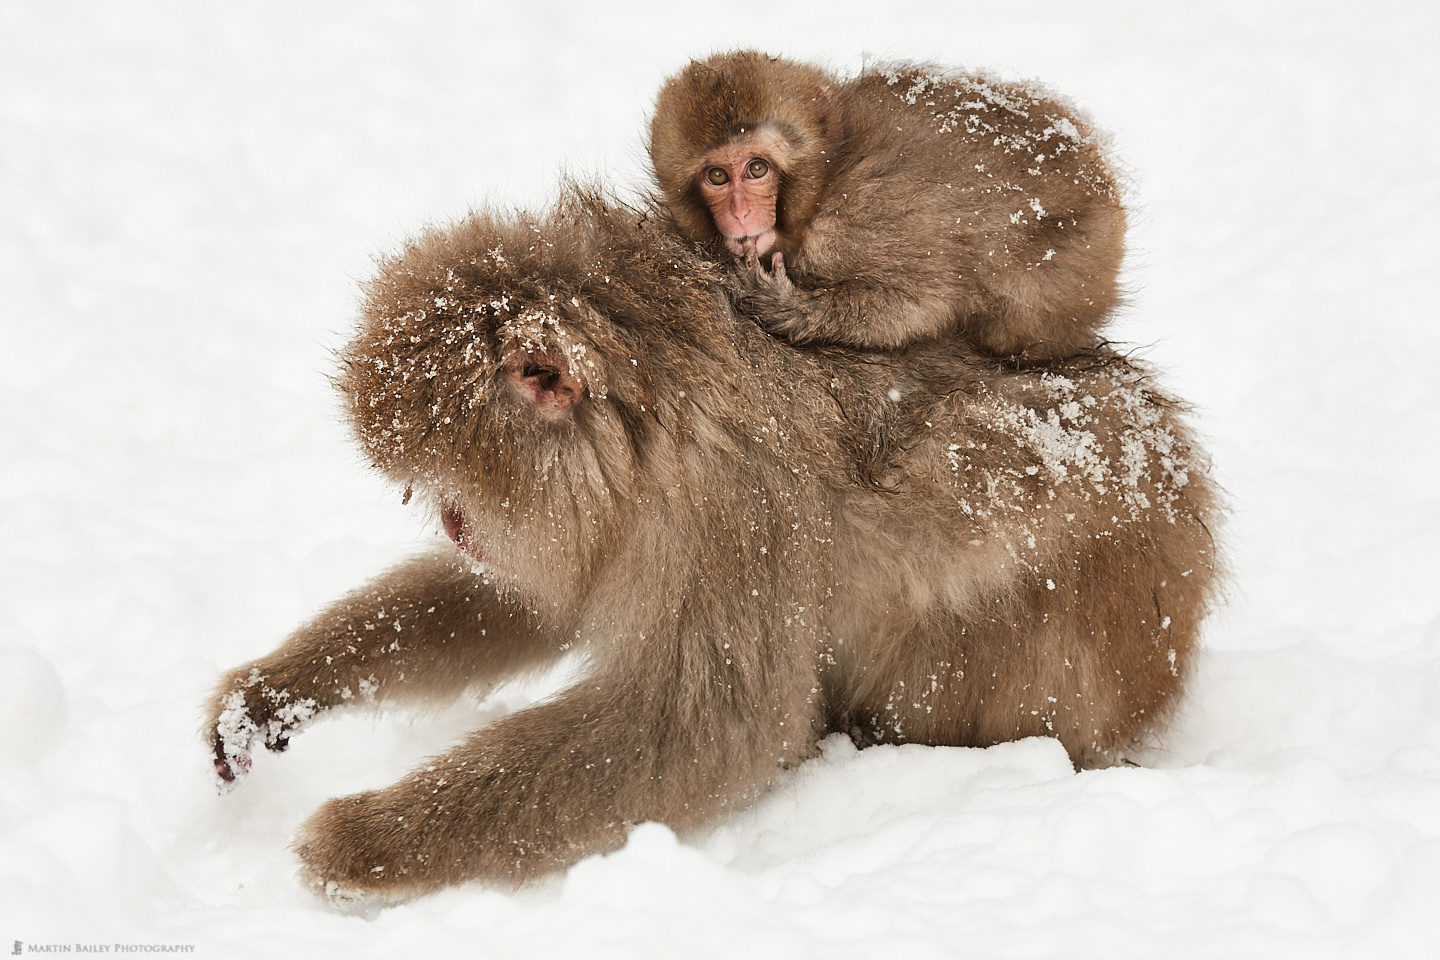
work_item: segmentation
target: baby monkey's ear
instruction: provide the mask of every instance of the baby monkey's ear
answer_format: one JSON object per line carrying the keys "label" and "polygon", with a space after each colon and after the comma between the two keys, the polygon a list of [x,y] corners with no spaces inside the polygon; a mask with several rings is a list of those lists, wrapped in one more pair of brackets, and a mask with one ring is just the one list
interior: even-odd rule
{"label": "baby monkey's ear", "polygon": [[567,357],[559,350],[518,348],[507,355],[505,365],[509,382],[519,397],[533,406],[539,416],[545,420],[558,421],[570,417],[572,409],[585,396],[587,385],[578,371],[573,369]]}

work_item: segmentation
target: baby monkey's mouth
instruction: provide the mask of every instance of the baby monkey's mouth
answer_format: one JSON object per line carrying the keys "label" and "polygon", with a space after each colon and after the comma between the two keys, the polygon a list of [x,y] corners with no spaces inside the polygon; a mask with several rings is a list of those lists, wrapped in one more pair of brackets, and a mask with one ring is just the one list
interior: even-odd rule
{"label": "baby monkey's mouth", "polygon": [[730,236],[724,236],[724,242],[727,247],[736,257],[746,260],[763,257],[770,253],[775,245],[777,234],[774,229],[770,228],[755,234],[734,237]]}

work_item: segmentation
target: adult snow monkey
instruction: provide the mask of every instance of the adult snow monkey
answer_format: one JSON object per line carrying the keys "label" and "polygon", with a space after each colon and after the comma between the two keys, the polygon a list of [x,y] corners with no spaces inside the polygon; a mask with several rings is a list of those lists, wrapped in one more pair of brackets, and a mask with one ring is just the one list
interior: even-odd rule
{"label": "adult snow monkey", "polygon": [[796,350],[732,311],[715,268],[652,218],[576,193],[545,216],[480,215],[423,236],[379,268],[337,380],[363,448],[378,469],[431,508],[452,541],[397,566],[300,627],[276,650],[228,673],[209,704],[206,732],[218,777],[230,784],[250,767],[253,744],[278,747],[328,709],[364,703],[443,702],[582,651],[586,675],[551,699],[488,724],[390,786],[327,801],[301,826],[295,843],[306,884],[334,900],[399,900],[468,880],[515,883],[619,845],[632,825],[651,820],[690,829],[748,802],[832,731],[870,742],[981,746],[1033,735],[1058,737],[1078,766],[1105,765],[1159,729],[1182,688],[1201,621],[1212,601],[1214,493],[1174,403],[1155,388],[1151,370],[1103,350],[1044,370],[1004,367],[941,343],[867,357],[845,349]]}

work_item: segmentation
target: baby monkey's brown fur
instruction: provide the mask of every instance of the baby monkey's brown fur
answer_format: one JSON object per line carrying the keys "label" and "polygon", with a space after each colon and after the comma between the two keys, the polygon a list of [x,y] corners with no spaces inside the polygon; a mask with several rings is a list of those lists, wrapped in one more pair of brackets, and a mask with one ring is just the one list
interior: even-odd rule
{"label": "baby monkey's brown fur", "polygon": [[990,355],[1042,361],[1070,357],[1090,347],[1119,300],[1117,277],[1124,251],[1125,213],[1113,174],[1087,122],[1051,94],[1029,86],[906,66],[873,67],[845,82],[808,64],[740,51],[693,62],[663,85],[651,121],[650,153],[658,183],[674,227],[686,236],[741,258],[739,307],[791,342],[891,348],[930,338],[957,338]]}
{"label": "baby monkey's brown fur", "polygon": [[688,829],[747,801],[835,730],[869,741],[978,746],[1034,735],[1058,737],[1078,765],[1104,764],[1155,730],[1176,700],[1213,590],[1212,488],[1174,405],[1150,383],[1150,371],[1101,349],[1045,372],[1007,368],[942,343],[876,356],[784,345],[733,313],[712,268],[637,212],[572,195],[555,212],[532,220],[478,215],[418,239],[374,278],[338,381],[362,444],[378,468],[435,508],[455,542],[403,564],[337,603],[271,653],[228,674],[212,699],[207,727],[220,777],[231,781],[247,768],[253,740],[277,747],[319,712],[363,700],[440,702],[582,650],[586,677],[550,700],[484,727],[390,786],[328,801],[300,829],[296,847],[307,883],[335,898],[401,899],[472,879],[515,883],[619,844],[630,826],[649,819]]}

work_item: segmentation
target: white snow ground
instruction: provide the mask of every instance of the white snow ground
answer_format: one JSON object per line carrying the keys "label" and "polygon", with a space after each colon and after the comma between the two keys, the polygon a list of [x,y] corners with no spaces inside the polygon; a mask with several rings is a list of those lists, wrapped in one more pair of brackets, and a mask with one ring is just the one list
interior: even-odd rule
{"label": "white snow ground", "polygon": [[[1437,356],[1440,20],[1432,3],[1109,3],[829,2],[814,5],[608,4],[81,3],[5,0],[0,3],[0,945],[182,944],[199,956],[978,957],[1423,957],[1440,952],[1440,589],[1440,384]],[[853,747],[835,741],[754,808],[687,838],[647,825],[623,849],[522,894],[464,887],[365,919],[333,913],[293,885],[288,834],[323,797],[387,782],[462,729],[536,695],[522,686],[422,721],[353,717],[317,726],[222,799],[196,731],[199,705],[220,670],[266,650],[321,605],[435,534],[359,463],[325,379],[370,261],[420,224],[483,202],[541,203],[563,168],[639,182],[642,123],[657,83],[689,56],[740,44],[857,67],[863,56],[924,58],[1044,79],[1085,105],[1113,135],[1135,183],[1131,309],[1120,326],[1193,402],[1234,504],[1232,602],[1213,623],[1184,713],[1146,767],[1073,774],[1055,742],[1034,740],[982,750]]]}

